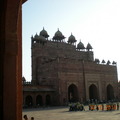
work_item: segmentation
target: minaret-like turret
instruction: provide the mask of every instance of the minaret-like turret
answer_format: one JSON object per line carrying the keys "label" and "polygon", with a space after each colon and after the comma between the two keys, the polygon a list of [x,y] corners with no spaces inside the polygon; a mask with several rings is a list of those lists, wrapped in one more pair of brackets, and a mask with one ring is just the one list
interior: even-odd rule
{"label": "minaret-like turret", "polygon": [[68,43],[72,44],[76,43],[77,40],[75,38],[72,34],[72,32],[68,39]]}
{"label": "minaret-like turret", "polygon": [[85,49],[84,45],[81,41],[81,39],[77,46],[77,49],[80,50],[84,50]]}
{"label": "minaret-like turret", "polygon": [[53,37],[53,40],[57,41],[61,41],[59,42],[63,41],[64,38],[65,40],[64,34],[63,36],[62,32],[59,31],[59,28],[58,30]]}
{"label": "minaret-like turret", "polygon": [[47,40],[49,36],[47,32],[44,28],[43,26],[43,30],[40,32],[39,36],[42,36],[46,38]]}
{"label": "minaret-like turret", "polygon": [[90,43],[88,43],[86,48],[87,50],[88,51],[93,49]]}

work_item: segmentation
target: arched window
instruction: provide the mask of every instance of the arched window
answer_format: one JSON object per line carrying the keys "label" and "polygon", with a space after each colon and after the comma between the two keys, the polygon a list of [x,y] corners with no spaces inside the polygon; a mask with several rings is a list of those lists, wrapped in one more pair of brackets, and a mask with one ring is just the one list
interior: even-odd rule
{"label": "arched window", "polygon": [[25,105],[29,107],[33,106],[33,100],[31,96],[29,94],[25,99]]}
{"label": "arched window", "polygon": [[38,95],[36,98],[36,105],[38,106],[42,106],[43,104],[43,100],[41,95]]}

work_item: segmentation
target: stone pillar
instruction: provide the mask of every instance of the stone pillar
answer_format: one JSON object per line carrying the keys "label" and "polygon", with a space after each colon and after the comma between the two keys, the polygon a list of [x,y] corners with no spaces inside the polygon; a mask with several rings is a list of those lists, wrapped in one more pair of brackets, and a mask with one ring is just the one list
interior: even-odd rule
{"label": "stone pillar", "polygon": [[101,100],[102,100],[102,87],[100,79],[99,78],[98,85],[98,99]]}
{"label": "stone pillar", "polygon": [[43,104],[43,106],[46,106],[46,94],[42,94]]}
{"label": "stone pillar", "polygon": [[5,40],[5,25],[4,27],[5,23],[5,7],[6,1],[5,0],[1,0],[1,2],[0,3],[1,3],[0,18],[0,58],[1,56],[0,61],[0,109],[1,107],[0,112],[0,120],[3,120],[3,77],[4,79],[3,74],[4,73],[3,70],[4,65],[3,67],[4,61],[4,54]]}
{"label": "stone pillar", "polygon": [[1,7],[2,11],[0,11],[0,57],[1,55],[0,64],[0,120],[22,120],[22,23],[21,15],[22,11],[21,10],[23,0],[1,0]]}
{"label": "stone pillar", "polygon": [[24,107],[25,105],[25,99],[26,97],[24,92],[22,92],[23,94],[23,102],[22,103]]}
{"label": "stone pillar", "polygon": [[36,105],[36,94],[34,92],[32,96],[33,100],[33,107],[37,106]]}

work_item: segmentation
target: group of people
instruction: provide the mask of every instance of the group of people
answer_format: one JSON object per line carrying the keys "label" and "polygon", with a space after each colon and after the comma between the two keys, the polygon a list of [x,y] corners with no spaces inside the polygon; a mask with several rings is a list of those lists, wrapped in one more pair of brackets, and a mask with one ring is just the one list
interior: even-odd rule
{"label": "group of people", "polygon": [[119,103],[110,103],[106,104],[105,105],[103,104],[98,104],[100,105],[95,104],[97,105],[93,104],[89,104],[89,110],[90,110],[92,111],[96,109],[97,111],[100,110],[105,110],[109,111],[114,110],[119,110]]}
{"label": "group of people", "polygon": [[80,102],[75,102],[77,103],[70,103],[69,106],[69,111],[83,111],[84,110],[85,111],[84,105],[79,103]]}
{"label": "group of people", "polygon": [[[119,110],[119,103],[109,103],[105,104],[89,104],[89,109],[90,111],[97,110],[98,111],[99,110],[103,110],[101,111],[105,110],[108,111],[115,110]],[[84,105],[79,103],[80,102],[75,102],[77,103],[69,103],[69,111],[85,111]]]}
{"label": "group of people", "polygon": [[[27,116],[28,115],[25,115],[23,116],[24,120],[29,120]],[[34,116],[33,118],[32,116],[30,120],[34,120]]]}
{"label": "group of people", "polygon": [[119,103],[115,104],[110,104],[106,105],[107,109],[107,111],[114,110],[119,110]]}

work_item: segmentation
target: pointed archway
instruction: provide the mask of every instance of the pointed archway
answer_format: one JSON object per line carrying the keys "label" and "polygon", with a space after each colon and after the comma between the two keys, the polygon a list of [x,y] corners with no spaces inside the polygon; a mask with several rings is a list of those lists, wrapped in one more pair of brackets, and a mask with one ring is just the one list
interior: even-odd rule
{"label": "pointed archway", "polygon": [[36,105],[39,106],[43,106],[43,100],[41,95],[38,95],[36,98]]}
{"label": "pointed archway", "polygon": [[112,86],[112,85],[109,84],[107,87],[107,100],[113,100],[114,98],[114,90]]}
{"label": "pointed archway", "polygon": [[75,102],[79,101],[78,96],[78,90],[76,85],[72,84],[68,87],[68,101],[71,102]]}
{"label": "pointed archway", "polygon": [[29,94],[25,99],[25,105],[29,107],[32,107],[33,105],[33,100],[31,96]]}
{"label": "pointed archway", "polygon": [[96,100],[94,99],[98,99],[98,91],[97,87],[93,84],[91,86],[90,84],[89,91],[89,97],[90,101],[92,99]]}

